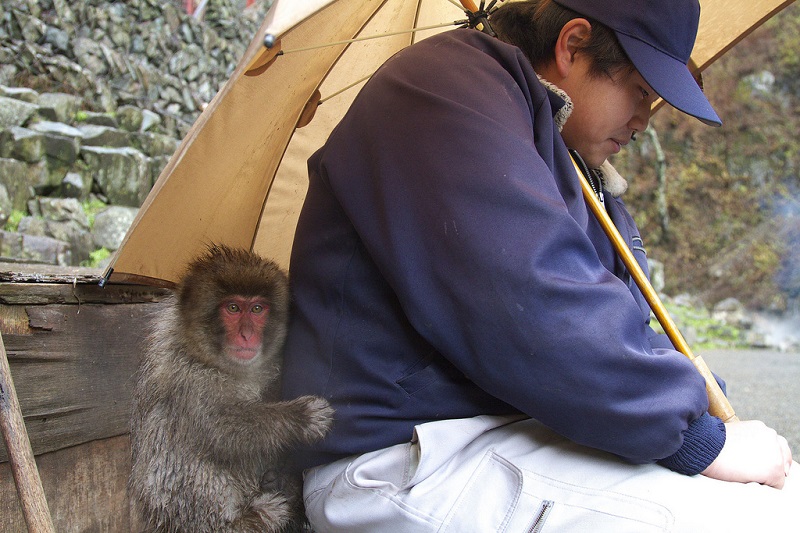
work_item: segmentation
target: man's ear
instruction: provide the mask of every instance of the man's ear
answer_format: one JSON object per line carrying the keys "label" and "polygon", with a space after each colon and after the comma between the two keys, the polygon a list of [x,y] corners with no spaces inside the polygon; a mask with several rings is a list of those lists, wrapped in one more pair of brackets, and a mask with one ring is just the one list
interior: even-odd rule
{"label": "man's ear", "polygon": [[554,49],[555,55],[555,67],[558,73],[563,78],[567,78],[575,61],[575,54],[578,49],[578,45],[586,39],[588,39],[591,32],[591,25],[586,19],[580,18],[576,18],[571,20],[564,25],[560,33]]}

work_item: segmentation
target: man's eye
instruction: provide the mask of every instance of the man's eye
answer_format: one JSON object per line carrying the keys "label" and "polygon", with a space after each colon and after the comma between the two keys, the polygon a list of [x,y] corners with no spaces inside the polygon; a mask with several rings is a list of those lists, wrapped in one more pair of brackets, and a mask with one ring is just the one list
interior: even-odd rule
{"label": "man's eye", "polygon": [[640,90],[642,94],[643,99],[649,98],[650,94],[647,90],[642,87],[640,87]]}

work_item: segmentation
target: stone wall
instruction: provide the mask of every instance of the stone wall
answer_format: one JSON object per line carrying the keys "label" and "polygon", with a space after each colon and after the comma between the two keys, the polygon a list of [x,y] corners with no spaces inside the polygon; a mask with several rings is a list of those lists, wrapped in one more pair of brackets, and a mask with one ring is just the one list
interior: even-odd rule
{"label": "stone wall", "polygon": [[180,141],[203,108],[227,80],[266,13],[266,1],[244,10],[244,0],[210,0],[201,20],[185,14],[179,1],[135,0],[120,2],[93,0],[70,3],[65,0],[18,0],[0,3],[0,228],[0,260],[56,264],[86,264],[93,250],[115,250],[143,200]]}

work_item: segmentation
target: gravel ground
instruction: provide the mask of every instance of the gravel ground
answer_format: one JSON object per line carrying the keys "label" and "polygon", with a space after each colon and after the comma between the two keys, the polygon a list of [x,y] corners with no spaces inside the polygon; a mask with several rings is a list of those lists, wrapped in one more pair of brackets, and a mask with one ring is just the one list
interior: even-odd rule
{"label": "gravel ground", "polygon": [[713,372],[721,377],[726,381],[728,397],[740,420],[756,419],[761,420],[787,438],[796,458],[800,458],[800,352],[784,352],[765,350],[710,350],[696,352],[701,355]]}

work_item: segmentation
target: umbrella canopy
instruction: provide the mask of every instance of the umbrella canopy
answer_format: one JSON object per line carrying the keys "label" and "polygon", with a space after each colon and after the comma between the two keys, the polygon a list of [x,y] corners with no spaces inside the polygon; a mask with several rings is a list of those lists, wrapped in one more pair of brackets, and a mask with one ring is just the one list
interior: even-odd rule
{"label": "umbrella canopy", "polygon": [[[444,26],[408,34],[409,29],[448,24],[467,18],[460,6],[446,0],[276,0],[232,76],[199,117],[156,182],[105,274],[112,281],[131,281],[168,286],[178,282],[188,262],[211,243],[248,248],[287,267],[297,218],[307,189],[306,159],[322,144],[355,97],[357,89],[338,91],[369,76],[389,57],[409,44],[448,28]],[[792,0],[701,0],[701,19],[692,67],[698,73],[768,18],[790,4]],[[382,34],[392,35],[351,43],[343,41]],[[263,45],[266,34],[276,41],[270,50]]]}

